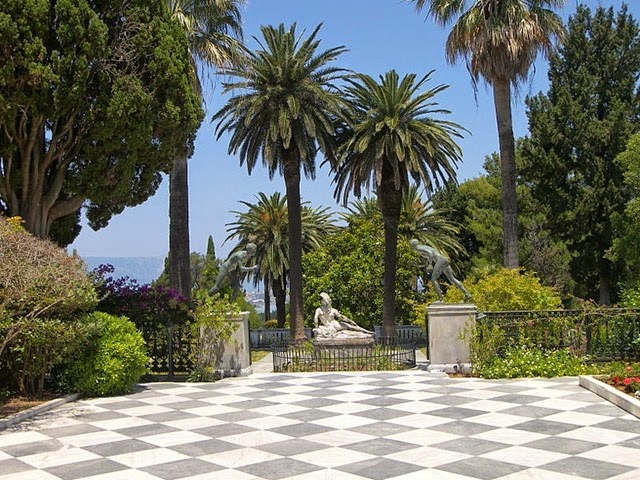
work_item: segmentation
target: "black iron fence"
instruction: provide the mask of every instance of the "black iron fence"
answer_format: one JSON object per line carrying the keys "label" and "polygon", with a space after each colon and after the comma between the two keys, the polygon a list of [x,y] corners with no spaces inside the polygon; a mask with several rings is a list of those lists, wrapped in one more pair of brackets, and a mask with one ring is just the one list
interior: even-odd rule
{"label": "black iron fence", "polygon": [[192,372],[194,366],[191,351],[195,341],[192,336],[189,326],[167,326],[156,324],[142,324],[137,327],[142,333],[147,346],[147,352],[150,358],[150,362],[149,369],[151,374],[170,377],[179,376],[185,376]]}
{"label": "black iron fence", "polygon": [[316,344],[309,342],[301,346],[293,346],[286,343],[272,345],[274,372],[315,372],[338,371],[363,371],[400,370],[412,368],[416,365],[415,345],[390,341],[385,341],[380,343],[364,346],[336,346]]}
{"label": "black iron fence", "polygon": [[497,326],[505,333],[507,343],[535,346],[545,349],[555,349],[568,348],[573,350],[578,354],[590,356],[594,360],[609,360],[613,359],[636,360],[640,359],[640,309],[603,308],[584,310],[522,311],[487,312],[479,316],[478,323],[486,327]]}

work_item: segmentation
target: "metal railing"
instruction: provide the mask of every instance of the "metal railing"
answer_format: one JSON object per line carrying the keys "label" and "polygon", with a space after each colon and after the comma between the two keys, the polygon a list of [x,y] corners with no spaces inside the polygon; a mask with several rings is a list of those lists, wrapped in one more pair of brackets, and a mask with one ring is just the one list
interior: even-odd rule
{"label": "metal railing", "polygon": [[606,308],[599,308],[590,310],[563,310],[485,312],[477,322],[487,326],[496,325],[504,332],[507,342],[533,346],[548,350],[566,348],[572,349],[578,354],[590,356],[593,360],[605,360],[616,359],[635,360],[640,359],[640,309]]}
{"label": "metal railing", "polygon": [[[257,349],[268,348],[275,344],[280,344],[288,342],[290,335],[290,330],[287,328],[278,329],[268,328],[263,329],[254,329],[250,330],[250,340],[251,348]],[[425,328],[415,325],[396,325],[396,337],[400,342],[409,343],[414,343],[417,345],[427,345],[427,340]],[[376,340],[382,337],[382,326],[374,326]],[[313,335],[311,328],[305,328],[306,338],[311,339]]]}
{"label": "metal railing", "polygon": [[292,346],[287,343],[281,344],[272,345],[274,372],[315,372],[338,371],[367,371],[400,370],[412,368],[416,365],[415,345],[392,341],[387,341],[367,346],[335,346],[321,345],[310,343],[300,346]]}

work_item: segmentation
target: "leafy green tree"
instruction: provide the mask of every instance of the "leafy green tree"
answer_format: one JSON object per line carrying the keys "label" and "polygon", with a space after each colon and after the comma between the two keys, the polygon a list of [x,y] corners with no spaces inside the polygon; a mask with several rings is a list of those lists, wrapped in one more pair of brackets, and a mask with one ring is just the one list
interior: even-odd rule
{"label": "leafy green tree", "polygon": [[335,162],[336,197],[341,197],[345,203],[352,191],[359,198],[363,188],[375,187],[384,224],[385,242],[384,304],[382,315],[383,335],[389,337],[395,336],[396,276],[398,230],[402,207],[403,194],[410,185],[410,179],[422,185],[429,194],[437,184],[455,179],[454,165],[460,160],[461,151],[453,138],[461,136],[462,127],[452,122],[437,119],[432,115],[450,113],[437,107],[434,97],[448,86],[442,85],[420,92],[431,76],[432,72],[417,80],[415,74],[406,75],[401,79],[396,71],[392,70],[380,77],[380,82],[365,74],[359,74],[347,80],[348,84],[344,89],[345,99],[348,105],[346,114],[347,122],[340,134],[340,144]]}
{"label": "leafy green tree", "polygon": [[[464,277],[477,277],[496,270],[501,265],[502,255],[501,195],[500,164],[499,156],[495,153],[485,158],[484,166],[485,174],[438,192],[434,198],[434,205],[441,211],[446,212],[450,219],[460,226],[460,241],[465,247],[468,256],[453,255],[454,264],[459,266]],[[564,242],[550,232],[547,209],[532,197],[531,190],[524,178],[520,177],[517,191],[520,213],[518,218],[519,228],[522,234],[519,244],[520,254],[520,264],[537,274],[544,284],[552,286],[563,292],[566,297],[570,296],[573,285],[569,270],[570,255]]]}
{"label": "leafy green tree", "polygon": [[[7,0],[0,3],[0,166],[0,213],[23,216],[28,231],[41,238],[49,237],[54,222],[71,220],[71,228],[76,227],[78,209],[84,206],[91,228],[98,229],[106,226],[111,217],[129,206],[138,205],[155,193],[161,181],[161,172],[168,172],[177,153],[190,150],[202,115],[200,103],[192,87],[187,42],[179,28],[164,15],[160,3],[141,0],[94,2],[67,0]],[[62,242],[70,242],[72,235],[67,235]]]}
{"label": "leafy green tree", "polygon": [[[208,67],[220,67],[228,64],[238,57],[240,46],[239,40],[242,36],[240,7],[245,0],[161,0],[173,20],[180,25],[187,37],[191,62],[191,76],[194,87],[200,98],[202,98],[201,80],[198,74],[198,64],[203,71]],[[169,205],[169,275],[171,288],[177,289],[189,300],[191,292],[190,263],[188,180],[188,158],[193,154],[193,149],[184,149],[174,157],[170,178]]]}
{"label": "leafy green tree", "polygon": [[616,163],[624,173],[625,188],[629,195],[629,200],[626,205],[623,212],[617,212],[613,215],[612,222],[616,236],[607,255],[615,264],[624,265],[625,278],[623,283],[627,286],[634,286],[640,276],[640,133],[635,133],[630,139],[625,150],[616,157]]}
{"label": "leafy green tree", "polygon": [[306,37],[297,34],[295,24],[288,29],[282,23],[277,27],[261,26],[263,41],[256,39],[260,46],[256,51],[245,51],[242,65],[223,70],[235,80],[224,84],[224,92],[234,91],[235,95],[212,118],[218,122],[216,130],[219,138],[224,132],[231,132],[229,153],[239,153],[241,164],[245,163],[250,174],[260,157],[272,177],[278,171],[284,176],[286,189],[288,221],[291,338],[294,344],[305,340],[302,306],[302,219],[300,193],[300,181],[301,171],[312,179],[315,175],[315,159],[319,150],[326,152],[331,150],[334,142],[334,117],[340,113],[339,95],[332,89],[332,83],[341,76],[342,70],[331,64],[346,48],[341,46],[318,52],[320,41],[317,37],[320,25]]}
{"label": "leafy green tree", "polygon": [[519,266],[518,249],[515,142],[513,133],[511,103],[511,90],[528,77],[528,73],[539,52],[546,56],[551,52],[554,39],[562,37],[564,32],[561,18],[547,7],[561,7],[565,0],[411,0],[418,11],[427,10],[429,16],[442,26],[453,25],[446,42],[446,57],[450,64],[464,58],[475,87],[480,77],[492,86],[496,113],[501,163],[503,242],[503,261],[505,267],[514,268]]}
{"label": "leafy green tree", "polygon": [[[379,323],[383,309],[384,243],[382,220],[380,216],[376,219],[353,218],[351,223],[329,237],[321,247],[304,254],[303,261],[305,280],[304,288],[305,310],[308,324],[313,325],[313,313],[320,303],[320,292],[327,292],[331,297],[334,306],[361,326],[371,329]],[[398,250],[396,300],[396,318],[399,324],[421,323],[424,321],[423,296],[414,289],[416,272],[416,256],[411,250],[406,240],[402,239],[398,243]]]}
{"label": "leafy green tree", "polygon": [[549,73],[550,88],[547,94],[541,93],[527,100],[530,135],[523,147],[524,170],[523,175],[530,184],[537,201],[548,209],[552,232],[565,241],[573,256],[571,265],[572,275],[577,283],[576,295],[596,299],[603,305],[615,300],[614,288],[620,270],[604,255],[611,247],[615,235],[612,218],[623,211],[629,198],[623,183],[623,168],[613,160],[625,149],[630,136],[639,126],[638,77],[640,73],[640,29],[624,5],[617,14],[612,9],[598,7],[592,15],[591,9],[581,6],[569,21],[566,43],[551,59]]}
{"label": "leafy green tree", "polygon": [[[273,289],[276,306],[278,327],[283,328],[286,321],[286,287],[289,274],[289,252],[287,200],[277,192],[269,196],[261,192],[256,195],[257,202],[253,203],[242,201],[247,210],[243,212],[235,211],[237,219],[228,225],[229,237],[226,239],[238,238],[240,242],[236,249],[243,249],[250,240],[257,245],[254,261],[260,267],[256,275],[252,274],[256,286],[260,281],[264,284],[265,298],[265,321],[270,320],[270,293]],[[314,208],[303,202],[301,215],[302,225],[302,251],[307,252],[322,245],[327,236],[335,231],[328,208]]]}

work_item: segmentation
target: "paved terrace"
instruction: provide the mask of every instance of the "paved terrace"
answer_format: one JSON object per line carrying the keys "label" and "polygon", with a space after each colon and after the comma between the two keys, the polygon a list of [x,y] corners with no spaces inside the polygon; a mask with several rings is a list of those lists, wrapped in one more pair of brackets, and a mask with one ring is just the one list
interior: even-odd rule
{"label": "paved terrace", "polygon": [[[508,479],[521,480],[640,479],[640,420],[578,386],[576,378],[532,379],[502,381],[438,378],[418,369],[404,372],[288,374],[255,373],[249,377],[228,379],[210,384],[168,383],[142,384],[134,394],[111,398],[89,399],[71,403],[0,432],[0,480],[261,480],[430,480]],[[268,370],[269,357],[255,365],[257,371]]]}

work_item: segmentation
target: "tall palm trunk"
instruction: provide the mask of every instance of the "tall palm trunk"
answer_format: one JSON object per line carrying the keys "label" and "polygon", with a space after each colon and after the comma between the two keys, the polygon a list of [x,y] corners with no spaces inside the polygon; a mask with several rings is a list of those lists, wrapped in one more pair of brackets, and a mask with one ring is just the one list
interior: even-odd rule
{"label": "tall palm trunk", "polygon": [[284,328],[286,321],[286,278],[283,276],[273,279],[273,291],[275,300],[276,308],[276,312],[277,324],[278,328]]}
{"label": "tall palm trunk", "polygon": [[271,276],[269,273],[265,274],[263,283],[264,287],[264,322],[270,321],[271,306],[270,301],[271,297],[270,292],[270,282]]}
{"label": "tall palm trunk", "polygon": [[503,220],[503,263],[506,268],[517,268],[519,264],[516,179],[515,145],[512,124],[511,103],[510,84],[509,80],[494,80],[493,85],[494,101],[497,121],[501,164],[501,173]]}
{"label": "tall palm trunk", "polygon": [[286,187],[288,222],[289,252],[290,318],[291,340],[293,344],[303,343],[306,338],[304,328],[303,300],[302,291],[303,287],[302,268],[302,240],[300,182],[300,163],[295,151],[289,150],[284,154],[283,171]]}
{"label": "tall palm trunk", "polygon": [[191,296],[190,265],[189,224],[188,179],[187,156],[183,154],[174,160],[170,178],[169,214],[170,218],[169,233],[169,275],[170,287],[179,291],[188,301]]}
{"label": "tall palm trunk", "polygon": [[402,203],[402,191],[396,188],[394,182],[392,174],[385,176],[383,165],[383,179],[379,188],[378,197],[384,222],[385,251],[384,256],[383,299],[382,328],[383,336],[389,338],[395,337],[395,320],[396,314],[395,307],[396,303],[395,294],[396,279],[398,227],[400,218]]}

